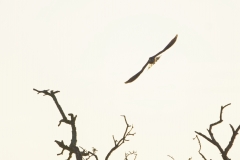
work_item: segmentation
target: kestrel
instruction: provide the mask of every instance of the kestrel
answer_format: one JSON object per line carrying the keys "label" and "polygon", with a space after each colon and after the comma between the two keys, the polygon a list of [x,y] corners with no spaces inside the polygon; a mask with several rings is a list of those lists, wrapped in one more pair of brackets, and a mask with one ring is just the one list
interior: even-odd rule
{"label": "kestrel", "polygon": [[137,74],[136,74],[127,81],[124,83],[127,83],[125,84],[130,83],[137,79],[147,66],[149,64],[150,64],[149,68],[153,65],[159,60],[161,55],[159,55],[168,49],[176,42],[178,35],[176,35],[163,50],[159,52],[155,55],[149,58],[147,62]]}

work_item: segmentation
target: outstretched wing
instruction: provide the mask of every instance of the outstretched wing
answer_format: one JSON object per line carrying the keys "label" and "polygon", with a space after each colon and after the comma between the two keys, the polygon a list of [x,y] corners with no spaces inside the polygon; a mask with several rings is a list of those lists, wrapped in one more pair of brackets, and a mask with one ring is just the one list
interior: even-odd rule
{"label": "outstretched wing", "polygon": [[148,62],[147,62],[138,73],[133,76],[127,81],[124,83],[127,83],[125,84],[130,83],[137,79],[144,70],[148,64]]}
{"label": "outstretched wing", "polygon": [[159,55],[168,49],[176,42],[178,35],[176,35],[169,43],[163,50],[159,52],[155,55],[152,57],[155,57]]}

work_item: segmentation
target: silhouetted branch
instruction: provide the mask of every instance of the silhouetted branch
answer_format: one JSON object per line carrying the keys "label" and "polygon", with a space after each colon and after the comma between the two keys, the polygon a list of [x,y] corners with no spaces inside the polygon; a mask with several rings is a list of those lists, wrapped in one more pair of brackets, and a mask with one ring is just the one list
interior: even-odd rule
{"label": "silhouetted branch", "polygon": [[174,158],[172,156],[168,155],[166,156],[168,156],[174,160]]}
{"label": "silhouetted branch", "polygon": [[[88,160],[93,156],[94,156],[96,160],[98,160],[98,158],[96,154],[95,154],[97,151],[98,150],[93,147],[92,150],[92,152],[88,151],[80,146],[78,146],[84,150],[81,152],[81,153],[83,157],[85,156],[86,156],[88,157],[84,160]],[[84,159],[85,158],[83,158],[83,159]]]}
{"label": "silhouetted branch", "polygon": [[[168,155],[167,156],[174,160],[174,158],[172,156]],[[191,157],[187,160],[191,160],[193,158]]]}
{"label": "silhouetted branch", "polygon": [[113,135],[114,146],[108,153],[105,159],[105,160],[109,160],[108,159],[112,153],[114,151],[119,147],[126,141],[130,141],[125,138],[128,136],[134,136],[135,134],[136,133],[131,133],[131,132],[133,128],[134,127],[128,124],[125,116],[123,115],[122,115],[124,118],[126,124],[126,128],[123,136],[120,140],[115,140],[114,136]]}
{"label": "silhouetted branch", "polygon": [[54,101],[58,109],[62,116],[63,120],[60,120],[66,122],[64,123],[69,123],[67,120],[67,119],[64,112],[63,111],[59,103],[58,102],[58,101],[55,95],[57,93],[61,91],[55,91],[51,90],[49,93],[49,89],[47,90],[40,91],[36,89],[32,89],[37,92],[39,93],[37,94],[42,93],[43,93],[44,96],[47,95],[51,97]]}
{"label": "silhouetted branch", "polygon": [[235,131],[233,127],[230,123],[230,126],[232,130],[233,134],[232,132],[232,136],[231,139],[228,145],[225,149],[225,150],[226,156],[227,154],[231,148],[235,139],[237,135],[239,130],[240,130],[240,124],[236,130]]}
{"label": "silhouetted branch", "polygon": [[134,160],[135,160],[137,156],[137,152],[135,151],[130,152],[129,150],[129,153],[125,153],[125,159],[123,160],[128,160],[128,157],[132,155],[136,156],[134,158]]}
{"label": "silhouetted branch", "polygon": [[88,156],[90,157],[85,160],[88,160],[92,155],[93,156],[94,156],[96,160],[98,160],[98,159],[97,155],[93,152],[88,151],[90,155],[91,154],[91,156]]}
{"label": "silhouetted branch", "polygon": [[197,135],[196,136],[196,137],[192,139],[195,140],[197,138],[199,145],[199,151],[198,151],[200,155],[201,155],[204,160],[207,160],[203,154],[201,152],[201,144],[199,139]]}
{"label": "silhouetted branch", "polygon": [[220,114],[220,118],[219,121],[216,122],[209,125],[209,127],[208,132],[211,138],[209,138],[205,135],[199,132],[194,131],[196,132],[194,133],[196,133],[204,138],[217,147],[222,155],[223,160],[230,160],[227,155],[232,146],[237,135],[239,130],[240,130],[240,124],[236,130],[235,131],[233,127],[230,123],[230,126],[232,130],[233,133],[231,139],[229,143],[225,149],[224,151],[222,148],[215,138],[212,132],[212,130],[213,126],[214,126],[221,123],[223,121],[222,117],[223,109],[230,105],[231,103],[228,104],[224,106],[221,106]]}
{"label": "silhouetted branch", "polygon": [[71,125],[72,131],[72,137],[71,142],[69,146],[65,145],[63,141],[60,142],[60,141],[55,140],[55,141],[58,145],[58,146],[62,148],[62,152],[56,155],[62,155],[65,149],[69,151],[69,156],[67,160],[70,160],[73,153],[75,153],[76,157],[77,160],[82,160],[82,156],[80,151],[78,147],[76,147],[77,141],[77,135],[75,123],[77,116],[75,116],[71,113],[67,115],[69,115],[71,120],[68,120],[59,103],[55,95],[57,93],[61,91],[55,91],[51,90],[49,93],[49,90],[46,90],[40,91],[36,89],[32,89],[35,91],[39,94],[39,93],[43,93],[43,94],[51,97],[55,103],[59,111],[62,116],[62,118],[64,119],[60,120],[58,127],[61,123],[61,122],[65,122],[67,124]]}
{"label": "silhouetted branch", "polygon": [[[62,155],[64,151],[65,150],[69,151],[69,155],[67,160],[70,160],[72,156],[73,152],[76,156],[76,158],[77,160],[81,160],[85,159],[82,157],[86,157],[86,159],[84,160],[88,160],[92,157],[95,157],[96,160],[98,160],[98,158],[96,154],[97,151],[94,147],[91,153],[91,151],[87,151],[83,148],[81,147],[79,147],[83,149],[83,151],[80,151],[78,147],[76,147],[77,141],[77,133],[75,123],[77,116],[78,115],[74,116],[71,112],[67,115],[70,116],[70,120],[68,119],[67,118],[55,95],[57,93],[61,91],[52,91],[54,90],[49,91],[49,89],[47,90],[42,90],[42,91],[35,89],[32,90],[36,91],[39,95],[41,92],[44,96],[46,95],[51,97],[55,103],[59,111],[62,116],[62,118],[59,122],[58,127],[63,122],[67,124],[71,125],[72,129],[72,139],[70,145],[65,145],[63,141],[59,141],[55,140],[55,141],[62,150],[61,153],[57,154],[58,155]],[[112,152],[122,145],[125,141],[129,141],[125,138],[128,136],[134,136],[135,133],[131,133],[133,126],[131,126],[128,124],[125,116],[123,116],[126,124],[127,125],[123,136],[119,141],[117,139],[116,141],[113,135],[114,145],[114,147],[110,150],[105,159],[105,160],[109,160],[108,159]],[[134,153],[136,160],[136,152],[132,151],[134,152],[130,152],[125,156],[133,155]]]}
{"label": "silhouetted branch", "polygon": [[232,104],[230,103],[224,106],[221,106],[220,117],[219,121],[218,121],[214,123],[210,124],[209,130],[212,130],[212,127],[222,122],[223,121],[222,118],[222,113],[224,108]]}

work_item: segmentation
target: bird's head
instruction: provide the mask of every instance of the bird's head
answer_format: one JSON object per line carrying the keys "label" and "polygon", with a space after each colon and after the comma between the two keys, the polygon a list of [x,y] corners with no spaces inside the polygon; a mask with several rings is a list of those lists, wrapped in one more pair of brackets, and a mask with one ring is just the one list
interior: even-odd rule
{"label": "bird's head", "polygon": [[148,61],[149,64],[154,64],[155,62],[155,57],[150,57]]}

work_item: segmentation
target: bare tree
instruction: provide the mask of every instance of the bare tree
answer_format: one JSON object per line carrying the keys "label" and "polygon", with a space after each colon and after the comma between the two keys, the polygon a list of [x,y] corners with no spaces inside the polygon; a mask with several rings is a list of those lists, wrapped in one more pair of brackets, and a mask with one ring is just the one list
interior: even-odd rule
{"label": "bare tree", "polygon": [[[230,125],[231,128],[233,133],[232,134],[230,141],[226,148],[223,150],[221,146],[217,140],[215,138],[212,132],[212,127],[216,125],[217,125],[223,121],[222,119],[223,109],[232,104],[230,103],[224,106],[221,106],[220,115],[220,120],[216,122],[209,125],[209,129],[207,129],[208,132],[211,138],[209,138],[205,135],[199,132],[195,131],[198,135],[197,134],[195,138],[193,138],[193,140],[197,139],[198,140],[199,148],[198,153],[201,155],[202,159],[207,160],[207,159],[201,151],[201,144],[200,140],[198,136],[199,135],[208,141],[212,144],[216,146],[218,148],[222,155],[223,160],[231,160],[227,155],[229,151],[233,145],[235,139],[237,135],[239,130],[240,130],[240,124],[236,130],[235,130],[231,124]],[[168,155],[167,156],[174,160],[174,158],[172,156]],[[189,160],[192,160],[192,158],[189,158]]]}
{"label": "bare tree", "polygon": [[[71,125],[72,131],[72,139],[70,145],[65,145],[63,141],[64,140],[60,141],[55,140],[55,141],[62,150],[61,153],[57,154],[58,155],[62,155],[64,151],[65,150],[69,151],[69,155],[67,160],[71,159],[73,152],[75,155],[77,160],[88,160],[92,157],[93,157],[97,160],[98,160],[98,156],[96,155],[97,149],[93,147],[92,151],[88,151],[82,147],[78,147],[77,146],[77,132],[76,128],[75,123],[77,116],[76,114],[75,116],[71,113],[69,113],[70,119],[67,119],[67,118],[55,95],[55,94],[60,92],[61,91],[46,90],[42,90],[42,91],[35,89],[32,89],[38,93],[38,94],[41,93],[45,96],[46,95],[51,97],[55,103],[62,117],[62,118],[59,122],[58,126],[60,126],[62,122]],[[215,138],[213,133],[212,132],[212,128],[217,125],[223,122],[222,116],[223,112],[223,108],[224,109],[231,104],[230,103],[224,106],[221,106],[220,115],[220,119],[216,122],[209,125],[209,129],[207,129],[208,132],[210,136],[210,138],[203,134],[199,132],[195,131],[195,133],[199,135],[205,139],[218,148],[218,149],[222,155],[223,160],[231,160],[227,155],[229,151],[233,145],[235,139],[240,129],[240,125],[239,125],[236,130],[230,123],[230,126],[232,130],[232,135],[228,145],[227,145],[224,150],[223,148]],[[116,150],[124,143],[128,141],[127,137],[136,135],[134,134],[136,133],[132,133],[133,125],[129,125],[125,116],[123,115],[122,115],[124,119],[126,126],[123,136],[118,140],[115,139],[114,135],[112,136],[113,138],[114,145],[107,154],[104,160],[108,160],[111,154]],[[134,156],[134,160],[136,160],[137,154],[136,150],[131,152],[130,151],[126,153],[125,152],[125,156],[124,160],[128,160],[129,156]],[[201,152],[201,144],[200,140],[197,135],[194,139],[197,139],[200,147],[198,152],[204,160],[208,160],[207,159]],[[170,158],[174,160],[173,156],[168,155]],[[80,151],[80,148],[81,148],[82,151]],[[189,158],[189,160],[193,159]]]}
{"label": "bare tree", "polygon": [[[32,90],[36,91],[38,94],[41,93],[45,96],[46,95],[51,97],[55,103],[62,117],[62,118],[59,122],[58,126],[60,126],[62,122],[71,125],[72,131],[72,139],[70,145],[65,145],[63,141],[64,140],[60,141],[55,140],[55,141],[62,150],[61,153],[57,154],[58,155],[62,155],[64,151],[65,150],[69,151],[69,155],[67,160],[70,160],[72,156],[73,152],[75,155],[77,160],[88,160],[92,157],[93,157],[97,160],[98,160],[98,156],[96,155],[97,149],[93,147],[92,151],[88,151],[85,149],[81,147],[79,147],[83,150],[81,152],[78,146],[77,148],[77,132],[76,128],[75,123],[77,116],[76,114],[75,116],[71,113],[67,114],[70,116],[70,120],[68,119],[67,118],[55,95],[55,94],[60,92],[61,91],[56,91],[50,90],[52,91],[46,90],[42,90],[42,91],[35,89]],[[126,128],[122,138],[119,140],[115,140],[114,136],[113,135],[114,146],[115,147],[111,148],[106,157],[105,160],[108,160],[111,154],[117,149],[124,143],[130,140],[126,139],[129,136],[133,136],[136,134],[131,132],[133,128],[133,125],[129,125],[125,116],[123,115],[126,125]],[[130,152],[127,154],[125,154],[125,160],[127,160],[127,157],[130,155],[135,155],[135,160],[136,158],[137,153],[135,152]]]}
{"label": "bare tree", "polygon": [[[227,155],[229,151],[233,145],[235,139],[237,135],[239,130],[240,130],[240,124],[235,131],[234,127],[230,124],[230,128],[232,129],[232,135],[230,140],[227,146],[226,146],[224,150],[223,148],[215,138],[213,133],[212,132],[212,128],[217,125],[223,122],[222,115],[224,107],[225,108],[230,105],[232,104],[230,103],[224,106],[221,106],[220,114],[220,118],[219,121],[216,122],[209,125],[209,129],[207,129],[208,132],[210,136],[210,138],[203,134],[199,132],[195,131],[195,133],[196,133],[208,141],[213,145],[217,147],[220,152],[222,156],[223,160],[231,160]],[[201,144],[199,138],[198,141],[200,146],[199,153],[202,157],[205,160],[207,160],[206,159],[201,152],[200,154],[201,146]]]}

